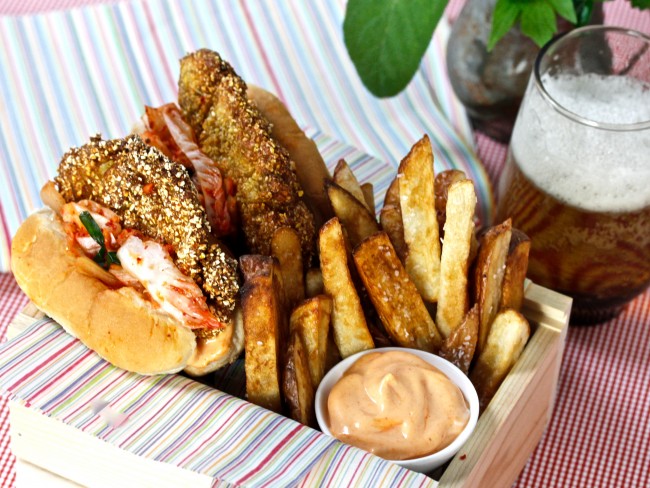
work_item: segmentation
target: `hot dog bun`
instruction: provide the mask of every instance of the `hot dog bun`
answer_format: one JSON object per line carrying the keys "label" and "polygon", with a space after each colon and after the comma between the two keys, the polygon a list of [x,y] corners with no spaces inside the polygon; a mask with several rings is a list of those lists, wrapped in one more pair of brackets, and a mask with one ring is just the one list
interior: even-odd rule
{"label": "hot dog bun", "polygon": [[232,324],[232,343],[219,357],[206,359],[201,353],[203,346],[192,330],[170,316],[161,312],[139,292],[128,286],[113,288],[109,272],[103,279],[101,268],[84,265],[85,256],[79,257],[68,249],[67,237],[57,213],[47,208],[34,213],[23,222],[12,241],[12,271],[19,286],[39,309],[55,320],[68,332],[115,366],[143,374],[156,374],[173,373],[187,368],[192,375],[204,374],[232,361],[239,355],[243,346],[243,328],[240,320]]}

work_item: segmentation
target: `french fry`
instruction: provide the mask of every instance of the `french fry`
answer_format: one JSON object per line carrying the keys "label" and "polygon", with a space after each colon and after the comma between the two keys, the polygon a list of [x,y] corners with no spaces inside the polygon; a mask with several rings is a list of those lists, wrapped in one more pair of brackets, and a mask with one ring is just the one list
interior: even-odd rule
{"label": "french fry", "polygon": [[343,358],[363,350],[374,348],[374,343],[367,326],[363,310],[348,267],[348,254],[341,224],[336,217],[326,222],[321,228],[319,234],[319,248],[324,290],[333,299],[332,324],[335,342],[340,353]]}
{"label": "french fry", "polygon": [[388,188],[385,197],[383,206],[380,212],[380,223],[383,231],[387,233],[391,242],[401,261],[405,262],[407,251],[407,246],[404,237],[404,231],[399,198],[399,181],[395,177]]}
{"label": "french fry", "polygon": [[479,333],[477,347],[477,352],[481,353],[485,345],[491,324],[498,311],[501,299],[503,279],[505,274],[506,261],[511,237],[511,220],[509,219],[501,224],[490,228],[482,235],[474,272],[475,300],[479,305]]}
{"label": "french fry", "polygon": [[248,401],[279,413],[282,407],[281,394],[281,345],[287,320],[282,298],[279,294],[281,287],[281,280],[276,259],[268,256],[254,255],[240,256],[240,266],[246,279],[240,291],[241,296],[245,341],[245,362],[246,390]]}
{"label": "french fry", "polygon": [[328,341],[326,358],[325,371],[326,373],[334,366],[339,363],[342,359],[340,352],[334,338],[333,328],[330,326],[330,333],[328,337]]}
{"label": "french fry", "polygon": [[301,336],[296,330],[290,335],[286,358],[283,377],[283,390],[284,398],[288,407],[290,417],[304,425],[311,426],[315,426],[315,414],[314,407],[315,389],[310,375],[308,358],[306,349]]}
{"label": "french fry", "polygon": [[445,340],[438,354],[449,361],[467,374],[474,356],[478,334],[478,305],[475,304],[468,312],[459,326],[455,328]]}
{"label": "french fry", "polygon": [[375,215],[366,208],[365,203],[362,203],[346,190],[333,182],[326,183],[326,190],[335,214],[346,231],[352,247],[354,247],[364,239],[373,234],[379,232],[379,227]]}
{"label": "french fry", "polygon": [[305,275],[305,293],[307,298],[311,298],[324,293],[324,289],[322,273],[320,268],[309,268]]}
{"label": "french fry", "polygon": [[363,193],[367,208],[369,209],[371,213],[375,213],[375,205],[374,188],[373,183],[367,182],[362,184],[361,185],[361,189]]}
{"label": "french fry", "polygon": [[452,184],[466,179],[466,176],[464,172],[459,170],[452,169],[450,170],[445,170],[435,175],[434,185],[436,213],[441,238],[444,234],[444,226],[446,219],[446,209],[447,205],[448,191]]}
{"label": "french fry", "polygon": [[340,159],[338,162],[333,174],[333,181],[342,188],[346,190],[367,208],[369,211],[374,213],[374,207],[368,206],[365,195],[359,182],[349,166],[344,159]]}
{"label": "french fry", "polygon": [[399,180],[396,176],[392,181],[387,189],[384,200],[384,206],[390,205],[394,205],[399,206],[400,204],[399,189]]}
{"label": "french fry", "polygon": [[357,269],[372,302],[386,330],[394,342],[401,346],[415,348],[428,351],[437,351],[441,345],[442,339],[433,320],[429,314],[421,297],[394,250],[386,233],[382,232],[365,239],[354,251],[353,256]]}
{"label": "french fry", "polygon": [[530,238],[523,232],[513,227],[506,265],[505,273],[500,304],[500,309],[505,309],[510,308],[519,311],[523,303],[524,295],[524,285],[528,267],[528,260],[531,243]]}
{"label": "french fry", "polygon": [[470,378],[478,393],[481,410],[485,408],[520,355],[530,335],[530,328],[528,322],[519,312],[512,310],[506,310],[498,313],[493,322],[484,349],[480,354],[470,374]]}
{"label": "french fry", "polygon": [[473,184],[470,180],[465,179],[452,184],[448,191],[446,214],[445,235],[442,247],[440,270],[440,283],[436,316],[436,323],[443,337],[449,337],[454,330],[461,324],[469,307],[468,274],[470,263],[470,256],[471,240],[474,233],[474,224],[473,219],[477,200]]}
{"label": "french fry", "polygon": [[297,331],[303,339],[307,357],[309,370],[314,387],[318,386],[325,373],[328,339],[332,309],[332,299],[325,295],[319,295],[301,302],[293,311],[290,318],[290,331]]}
{"label": "french fry", "polygon": [[400,205],[404,230],[404,238],[408,249],[405,260],[405,266],[409,275],[415,284],[422,297],[425,301],[434,302],[438,297],[440,274],[440,258],[441,248],[439,238],[439,231],[435,209],[433,155],[429,138],[425,135],[422,139],[415,144],[400,164],[398,171]]}
{"label": "french fry", "polygon": [[284,294],[289,310],[304,299],[305,293],[304,277],[301,244],[298,235],[294,229],[290,227],[283,227],[276,230],[271,241],[271,253],[279,261],[279,270],[282,277]]}

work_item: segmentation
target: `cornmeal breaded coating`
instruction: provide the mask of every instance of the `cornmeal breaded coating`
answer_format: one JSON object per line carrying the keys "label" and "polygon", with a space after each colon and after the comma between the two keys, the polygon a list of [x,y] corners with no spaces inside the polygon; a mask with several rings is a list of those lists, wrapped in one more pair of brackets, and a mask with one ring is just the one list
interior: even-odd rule
{"label": "cornmeal breaded coating", "polygon": [[171,245],[175,252],[175,262],[181,271],[195,280],[214,301],[220,319],[224,320],[233,310],[238,289],[236,261],[210,237],[208,222],[196,189],[186,169],[180,164],[173,162],[155,148],[145,144],[139,136],[131,135],[124,139],[103,140],[98,136],[91,138],[90,142],[78,148],[73,148],[63,156],[55,181],[60,193],[66,201],[76,201],[82,199],[91,199],[115,211],[121,218],[123,227],[133,228],[162,243]]}
{"label": "cornmeal breaded coating", "polygon": [[313,216],[301,198],[302,194],[293,163],[285,149],[272,137],[270,124],[246,97],[246,85],[227,62],[223,61],[217,53],[203,48],[181,59],[179,86],[179,102],[184,118],[193,128],[201,148],[237,185],[236,197],[247,244],[251,252],[269,255],[271,239],[276,229],[287,226],[294,228],[299,234],[305,260],[308,264],[313,254],[315,242],[315,228]]}

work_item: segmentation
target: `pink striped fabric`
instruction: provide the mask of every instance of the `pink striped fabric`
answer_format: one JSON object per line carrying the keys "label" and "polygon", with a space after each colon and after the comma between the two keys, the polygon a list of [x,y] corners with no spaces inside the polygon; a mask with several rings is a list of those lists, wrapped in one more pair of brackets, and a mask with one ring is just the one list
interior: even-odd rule
{"label": "pink striped fabric", "polygon": [[[419,70],[403,94],[389,99],[377,99],[363,87],[344,47],[341,27],[346,2],[304,2],[285,0],[273,4],[257,0],[188,0],[180,3],[170,0],[141,0],[21,17],[0,17],[0,65],[8,76],[0,78],[0,103],[8,109],[0,112],[0,176],[8,189],[0,194],[0,271],[9,270],[9,238],[28,214],[40,206],[39,189],[54,174],[60,157],[71,146],[82,145],[90,135],[100,132],[105,138],[124,137],[142,113],[145,104],[157,105],[176,100],[179,59],[188,52],[205,46],[219,51],[246,81],[269,89],[283,100],[302,127],[314,127],[396,168],[413,144],[426,133],[432,142],[437,171],[449,168],[461,169],[474,181],[478,196],[477,215],[481,223],[489,223],[493,210],[493,198],[489,180],[472,147],[470,130],[445,76],[443,29],[435,36]],[[451,122],[459,126],[460,136]]]}
{"label": "pink striped fabric", "polygon": [[[6,330],[13,317],[26,305],[28,301],[26,296],[21,292],[11,274],[3,272],[0,276],[0,337],[4,343]],[[2,397],[0,400],[0,486],[5,487],[13,486],[15,481],[15,469],[14,471],[15,459],[11,452],[9,442],[8,407],[6,398]]]}
{"label": "pink striped fabric", "polygon": [[[650,487],[650,393],[647,388],[650,383],[648,363],[650,359],[650,290],[630,305],[623,315],[608,323],[594,328],[571,328],[568,335],[555,410],[546,433],[515,484],[516,488],[531,487],[554,487],[615,486]],[[14,315],[27,301],[9,274],[0,274],[0,337],[4,337],[4,330]],[[605,5],[608,23],[626,26],[650,33],[650,13],[632,10],[627,1],[615,0]],[[0,14],[12,15],[68,8],[100,2],[96,0],[71,0],[35,1],[22,2],[0,1]],[[477,151],[492,181],[497,180],[505,155],[505,147],[477,133]],[[0,486],[12,486],[15,479],[12,456],[8,448],[6,409],[0,411]],[[463,0],[452,0],[448,12],[452,17],[462,6]],[[324,458],[323,463],[337,460]]]}

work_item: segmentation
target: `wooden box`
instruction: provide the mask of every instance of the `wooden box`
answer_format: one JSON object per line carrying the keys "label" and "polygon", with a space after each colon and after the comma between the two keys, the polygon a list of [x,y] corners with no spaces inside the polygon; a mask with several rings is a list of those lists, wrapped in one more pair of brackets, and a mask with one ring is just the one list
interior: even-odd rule
{"label": "wooden box", "polygon": [[[524,304],[522,311],[532,325],[532,335],[522,355],[479,420],[475,431],[463,448],[442,473],[436,473],[440,487],[509,487],[521,471],[540,439],[552,413],[571,306],[570,298],[528,282]],[[30,305],[15,318],[8,331],[8,337],[12,338],[42,315],[34,306]],[[67,469],[49,468],[65,478]],[[15,452],[20,459],[23,453]],[[25,459],[29,462],[35,459]]]}

